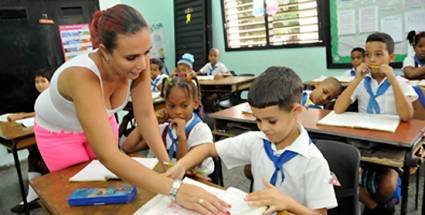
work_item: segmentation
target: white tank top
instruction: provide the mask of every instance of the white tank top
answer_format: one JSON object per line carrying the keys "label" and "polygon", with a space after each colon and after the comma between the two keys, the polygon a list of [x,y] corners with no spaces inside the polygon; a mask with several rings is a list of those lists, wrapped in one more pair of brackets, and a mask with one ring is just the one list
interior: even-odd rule
{"label": "white tank top", "polygon": [[[54,132],[64,131],[69,132],[83,132],[82,128],[76,114],[76,111],[73,103],[65,98],[59,93],[57,83],[62,72],[66,69],[72,67],[83,67],[88,69],[94,73],[99,79],[103,96],[103,85],[99,70],[94,62],[87,53],[73,58],[65,63],[56,70],[51,80],[50,87],[41,93],[38,97],[35,104],[36,122],[39,126]],[[129,95],[131,84],[131,80],[128,80],[128,93],[123,103],[118,107],[112,110],[105,109],[108,115],[111,115],[123,109],[129,100]]]}

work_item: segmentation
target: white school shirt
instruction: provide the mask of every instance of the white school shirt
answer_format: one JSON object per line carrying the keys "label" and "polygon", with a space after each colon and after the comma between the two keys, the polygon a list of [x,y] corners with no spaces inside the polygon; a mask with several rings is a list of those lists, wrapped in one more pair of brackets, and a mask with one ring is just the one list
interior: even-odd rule
{"label": "white school shirt", "polygon": [[[282,184],[280,172],[277,177],[276,186],[282,193],[291,197],[301,204],[309,208],[315,209],[324,208],[332,208],[337,206],[336,198],[332,184],[330,183],[331,175],[328,164],[323,156],[316,146],[312,142],[310,145],[310,138],[307,132],[302,125],[298,124],[300,134],[294,142],[283,150],[276,151],[276,147],[272,143],[272,149],[275,154],[280,154],[287,150],[291,150],[299,154],[283,165],[285,179]],[[218,154],[228,169],[240,166],[250,164],[254,179],[253,191],[258,191],[266,189],[262,181],[264,177],[269,181],[275,169],[274,165],[267,155],[263,146],[263,139],[268,139],[262,131],[251,131],[234,137],[225,139],[216,143],[215,146]]]}
{"label": "white school shirt", "polygon": [[[187,142],[188,148],[189,150],[194,147],[201,144],[212,143],[213,143],[213,137],[211,129],[210,129],[206,123],[202,122],[200,122],[193,127],[187,138]],[[206,175],[210,175],[214,170],[214,163],[211,157],[209,157],[202,162],[201,168]],[[169,124],[168,122],[164,123],[163,123],[159,126],[161,135]],[[172,143],[171,139],[167,132],[166,140],[167,150],[169,149]],[[148,154],[148,157],[155,157],[154,153],[150,150]],[[192,118],[186,123],[186,127],[194,120],[194,116],[192,116]],[[175,129],[173,129],[172,132],[174,136],[175,138],[176,136]]]}
{"label": "white school shirt", "polygon": [[[415,68],[415,60],[414,58],[415,54],[411,55],[407,55],[405,59],[403,61],[403,65],[401,70],[402,70],[406,69],[404,68],[410,66],[414,68]],[[418,67],[421,67],[421,65],[418,65]]]}
{"label": "white school shirt", "polygon": [[228,71],[228,70],[224,64],[220,62],[217,62],[213,68],[210,62],[200,69],[200,73],[202,74],[211,75],[215,75],[220,73],[224,73]]}
{"label": "white school shirt", "polygon": [[[158,86],[162,84],[163,80],[168,77],[167,75],[163,74],[159,74],[153,81],[151,78],[151,91],[154,92],[159,92]],[[153,84],[153,83],[156,83],[154,87]]]}
{"label": "white school shirt", "polygon": [[[395,96],[391,85],[384,94],[375,98],[380,108],[382,114],[398,115],[396,108]],[[358,111],[361,113],[367,113],[368,102],[370,97],[364,85],[364,78],[354,91],[351,97],[351,102],[353,103],[358,99]],[[415,101],[418,97],[414,89],[409,85],[409,81],[399,76],[396,77],[396,78],[404,95],[411,102]],[[371,78],[371,85],[372,91],[376,94],[378,87],[386,80],[386,76],[379,85],[375,79]],[[371,74],[365,75],[371,77]]]}
{"label": "white school shirt", "polygon": [[342,76],[351,77],[355,77],[351,75],[351,71],[353,70],[356,71],[354,67],[353,68],[346,70],[342,75]]}
{"label": "white school shirt", "polygon": [[[310,104],[311,105],[315,106],[315,103],[310,99],[310,95],[312,92],[312,90],[305,90],[304,89],[303,94],[301,99],[303,99],[305,93],[307,97],[306,103],[305,101],[305,104],[302,104],[304,107],[309,108]],[[320,109],[324,109],[324,106],[322,105],[316,105],[318,106],[313,108]]]}

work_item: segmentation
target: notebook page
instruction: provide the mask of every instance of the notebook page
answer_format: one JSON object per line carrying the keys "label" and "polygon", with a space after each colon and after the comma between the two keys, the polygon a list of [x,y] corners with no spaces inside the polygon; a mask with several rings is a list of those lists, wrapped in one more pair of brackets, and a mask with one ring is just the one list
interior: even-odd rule
{"label": "notebook page", "polygon": [[354,126],[359,120],[357,113],[350,112],[346,112],[341,114],[337,114],[333,111],[317,122],[317,124],[333,126],[351,127],[355,127]]}
{"label": "notebook page", "polygon": [[[87,181],[104,181],[108,179],[116,179],[120,178],[106,168],[101,162],[97,160],[93,160],[85,167],[79,172],[68,180],[72,181],[70,182]],[[135,160],[146,167],[150,169],[153,169],[156,165],[158,161],[156,158],[147,158],[133,157],[131,158]]]}
{"label": "notebook page", "polygon": [[399,116],[395,115],[375,114],[368,114],[364,115],[362,120],[359,120],[355,127],[370,129],[384,131],[390,132],[394,133],[396,130],[400,122]]}
{"label": "notebook page", "polygon": [[26,118],[18,120],[15,121],[19,124],[21,124],[26,127],[32,127],[34,124],[34,117],[29,117],[31,118]]}
{"label": "notebook page", "polygon": [[[182,181],[185,183],[190,184],[201,187],[211,193],[217,196],[231,205],[230,212],[233,215],[262,215],[266,208],[252,208],[248,206],[244,200],[244,197],[248,194],[236,188],[229,188],[228,190],[224,190],[201,183],[193,180],[189,178],[186,178]],[[168,215],[170,214],[175,215],[192,214],[197,215],[198,213],[191,211],[180,206],[178,204],[171,200],[171,198],[161,194],[159,194],[151,200],[134,213],[134,215]]]}
{"label": "notebook page", "polygon": [[199,80],[214,80],[214,76],[210,75],[211,76],[197,76],[195,77]]}

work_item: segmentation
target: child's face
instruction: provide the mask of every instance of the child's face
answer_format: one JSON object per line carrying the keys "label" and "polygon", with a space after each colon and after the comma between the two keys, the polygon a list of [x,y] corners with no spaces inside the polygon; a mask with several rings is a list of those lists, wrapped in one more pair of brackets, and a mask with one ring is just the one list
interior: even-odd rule
{"label": "child's face", "polygon": [[361,64],[363,61],[364,63],[364,58],[361,52],[359,51],[355,51],[351,53],[351,63],[354,68],[355,68]]}
{"label": "child's face", "polygon": [[161,72],[159,68],[159,65],[151,63],[150,65],[151,73],[151,78],[154,79],[159,75],[161,74]]}
{"label": "child's face", "polygon": [[197,99],[193,99],[191,95],[187,94],[187,93],[184,89],[177,87],[173,87],[170,91],[170,92],[167,99],[166,100],[166,108],[170,118],[173,119],[178,118],[186,120],[184,121],[188,121],[191,119],[194,109],[198,108],[199,104],[199,100]]}
{"label": "child's face", "polygon": [[416,54],[421,60],[425,60],[425,38],[421,38],[416,45],[415,44],[414,50]]}
{"label": "child's face", "polygon": [[297,126],[297,119],[299,110],[301,109],[298,103],[291,112],[282,110],[276,105],[271,106],[263,108],[259,108],[251,107],[254,116],[255,116],[258,128],[266,135],[269,140],[276,144],[278,144],[286,139],[295,126]]}
{"label": "child's face", "polygon": [[327,103],[331,100],[337,97],[337,88],[333,84],[325,83],[321,83],[311,92],[310,97],[310,98],[314,104],[321,105],[323,105]]}
{"label": "child's face", "polygon": [[219,57],[217,52],[215,51],[211,51],[208,56],[208,58],[211,64],[215,65],[218,61],[218,59]]}
{"label": "child's face", "polygon": [[366,55],[365,61],[371,69],[372,74],[373,73],[380,73],[379,65],[387,65],[394,60],[395,56],[394,54],[389,54],[386,44],[382,42],[376,41],[372,41],[374,42],[367,42],[366,44],[366,48],[365,57]]}
{"label": "child's face", "polygon": [[35,87],[40,94],[42,92],[49,87],[50,83],[48,79],[42,76],[36,76],[35,79]]}
{"label": "child's face", "polygon": [[183,63],[179,63],[181,64],[178,64],[177,68],[178,72],[184,73],[188,73],[192,71],[192,69],[187,65]]}

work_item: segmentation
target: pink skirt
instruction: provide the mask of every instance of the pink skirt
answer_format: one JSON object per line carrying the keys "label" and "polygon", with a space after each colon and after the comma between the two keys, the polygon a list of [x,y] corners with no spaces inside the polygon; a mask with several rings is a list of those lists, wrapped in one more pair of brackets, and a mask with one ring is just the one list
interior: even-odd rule
{"label": "pink skirt", "polygon": [[[60,131],[61,132],[53,132],[41,127],[36,123],[34,123],[34,129],[37,146],[41,154],[44,161],[50,172],[57,171],[79,163],[95,159],[95,155],[91,148],[87,138],[84,133]],[[118,126],[114,115],[111,115],[108,119],[113,131],[115,139],[115,143],[118,143]]]}

